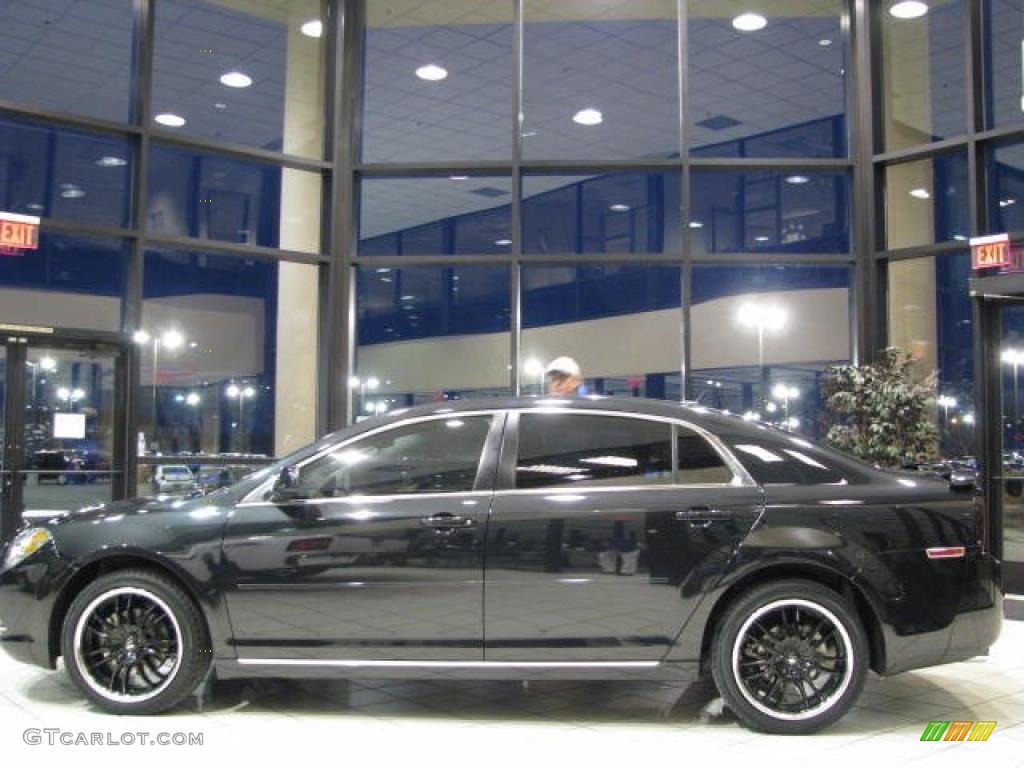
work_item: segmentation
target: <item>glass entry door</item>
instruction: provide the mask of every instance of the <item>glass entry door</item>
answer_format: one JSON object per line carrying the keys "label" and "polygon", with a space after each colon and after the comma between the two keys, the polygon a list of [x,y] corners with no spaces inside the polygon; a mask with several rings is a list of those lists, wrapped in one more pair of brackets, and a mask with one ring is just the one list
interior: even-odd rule
{"label": "glass entry door", "polygon": [[125,363],[123,349],[114,344],[74,340],[10,338],[0,348],[4,375],[0,387],[0,401],[4,408],[3,493],[3,526],[5,534],[23,519],[55,516],[122,497],[122,468],[124,416],[123,367]]}
{"label": "glass entry door", "polygon": [[999,358],[1001,363],[1002,415],[1002,457],[997,477],[1002,505],[1004,574],[1006,592],[1024,594],[1024,390],[1024,304],[1004,304],[1001,309]]}

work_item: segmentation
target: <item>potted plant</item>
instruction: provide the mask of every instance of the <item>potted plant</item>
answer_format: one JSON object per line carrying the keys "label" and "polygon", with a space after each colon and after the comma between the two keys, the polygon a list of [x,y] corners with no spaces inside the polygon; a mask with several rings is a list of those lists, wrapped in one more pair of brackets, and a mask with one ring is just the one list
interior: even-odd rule
{"label": "potted plant", "polygon": [[912,372],[912,357],[899,347],[889,347],[882,352],[877,361],[862,365],[837,365],[830,368],[830,376],[825,386],[825,405],[831,420],[826,439],[832,445],[856,456],[884,467],[893,467],[934,459],[938,451],[939,435],[934,416],[936,403],[936,376],[934,372],[922,381],[915,381]]}

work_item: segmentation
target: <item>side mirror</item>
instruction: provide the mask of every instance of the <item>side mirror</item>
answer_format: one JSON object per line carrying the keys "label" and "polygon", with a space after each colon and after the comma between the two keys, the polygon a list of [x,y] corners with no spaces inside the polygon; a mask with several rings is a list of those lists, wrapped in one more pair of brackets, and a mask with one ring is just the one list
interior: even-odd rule
{"label": "side mirror", "polygon": [[292,466],[283,469],[274,484],[269,500],[273,503],[285,503],[305,498],[299,486],[299,471],[297,467]]}

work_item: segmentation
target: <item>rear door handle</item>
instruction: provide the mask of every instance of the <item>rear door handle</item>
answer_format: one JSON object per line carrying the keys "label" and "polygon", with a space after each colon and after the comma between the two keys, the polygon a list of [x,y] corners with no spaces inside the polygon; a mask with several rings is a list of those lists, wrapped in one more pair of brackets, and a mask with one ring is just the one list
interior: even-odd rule
{"label": "rear door handle", "polygon": [[731,519],[732,515],[727,511],[722,509],[705,506],[695,506],[675,512],[675,519],[688,522],[692,527],[706,527],[715,521],[726,520]]}
{"label": "rear door handle", "polygon": [[421,519],[421,526],[440,529],[453,528],[463,528],[475,525],[474,519],[448,513],[439,513]]}

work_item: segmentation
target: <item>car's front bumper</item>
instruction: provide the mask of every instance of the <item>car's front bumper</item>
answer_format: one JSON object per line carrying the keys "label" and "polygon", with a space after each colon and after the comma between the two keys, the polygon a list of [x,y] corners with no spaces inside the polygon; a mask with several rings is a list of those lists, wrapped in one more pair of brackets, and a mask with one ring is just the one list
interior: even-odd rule
{"label": "car's front bumper", "polygon": [[[74,575],[74,567],[60,558],[52,542],[22,562],[8,569],[0,569],[0,646],[12,657],[19,661],[53,669],[57,650],[53,646],[50,631],[52,614],[62,589]],[[6,554],[7,543],[0,547],[0,559]]]}

